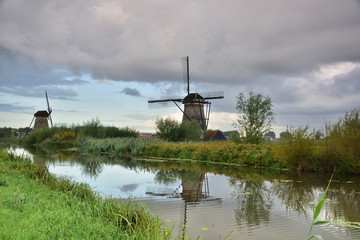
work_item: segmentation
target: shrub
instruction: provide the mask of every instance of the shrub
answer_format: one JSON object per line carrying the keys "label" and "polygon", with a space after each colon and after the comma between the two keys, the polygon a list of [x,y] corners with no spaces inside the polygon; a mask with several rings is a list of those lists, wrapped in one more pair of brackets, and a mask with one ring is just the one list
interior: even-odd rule
{"label": "shrub", "polygon": [[308,132],[309,128],[308,125],[304,127],[300,127],[296,129],[291,128],[287,130],[287,133],[284,139],[278,144],[273,147],[273,151],[276,158],[282,163],[292,168],[296,168],[300,169],[309,168],[313,167],[312,162],[314,154],[315,142],[316,131]]}
{"label": "shrub", "polygon": [[156,122],[156,133],[159,138],[169,141],[200,141],[201,131],[196,121],[189,122],[187,121],[181,123],[181,124],[177,121],[173,119],[169,118],[164,118],[166,119],[157,119]]}
{"label": "shrub", "polygon": [[353,172],[360,173],[360,109],[355,109],[349,113],[346,113],[344,117],[340,118],[335,124],[326,124],[326,134],[325,138],[326,144],[328,151],[334,154],[339,157],[338,163],[340,167],[344,167]]}
{"label": "shrub", "polygon": [[47,139],[51,138],[56,134],[60,134],[66,131],[70,131],[70,129],[66,127],[62,126],[60,127],[54,126],[56,127],[48,128],[42,128],[35,131],[31,134],[24,137],[25,138],[21,141],[28,145],[32,145],[39,144],[43,142]]}
{"label": "shrub", "polygon": [[57,133],[54,134],[53,137],[54,138],[58,140],[59,141],[69,141],[74,140],[76,139],[76,135],[74,131],[70,130],[65,130],[65,131]]}
{"label": "shrub", "polygon": [[100,129],[102,126],[99,119],[98,118],[94,119],[93,119],[84,123],[83,126],[78,126],[74,128],[78,131],[78,135],[81,136],[86,136],[98,138],[101,137],[101,133]]}
{"label": "shrub", "polygon": [[113,126],[111,127],[102,127],[100,131],[102,132],[101,137],[106,138],[118,138],[133,137],[137,137],[139,136],[139,132],[134,129],[132,129],[128,127],[122,128],[118,128]]}

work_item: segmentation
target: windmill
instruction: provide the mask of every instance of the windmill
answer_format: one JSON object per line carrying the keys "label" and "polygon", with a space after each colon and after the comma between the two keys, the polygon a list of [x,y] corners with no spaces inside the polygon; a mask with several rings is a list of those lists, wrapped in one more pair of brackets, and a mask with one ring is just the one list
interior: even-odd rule
{"label": "windmill", "polygon": [[50,126],[48,124],[48,119],[50,120],[51,126],[52,128],[53,126],[53,124],[51,116],[52,110],[49,104],[48,96],[46,90],[45,93],[47,104],[48,110],[41,110],[36,112],[28,128],[29,130],[35,118],[35,121],[33,129],[35,130]]}
{"label": "windmill", "polygon": [[[163,105],[167,103],[172,102],[180,109],[183,114],[182,122],[187,121],[194,121],[198,122],[200,128],[203,131],[207,130],[209,120],[211,104],[209,100],[216,99],[223,99],[224,97],[223,92],[216,92],[200,94],[196,92],[191,94],[190,89],[189,64],[189,57],[183,57],[182,59],[184,75],[187,85],[187,95],[183,98],[174,98],[155,100],[150,100],[148,101],[150,108],[152,104],[153,105]],[[184,106],[183,110],[179,105],[181,102]]]}

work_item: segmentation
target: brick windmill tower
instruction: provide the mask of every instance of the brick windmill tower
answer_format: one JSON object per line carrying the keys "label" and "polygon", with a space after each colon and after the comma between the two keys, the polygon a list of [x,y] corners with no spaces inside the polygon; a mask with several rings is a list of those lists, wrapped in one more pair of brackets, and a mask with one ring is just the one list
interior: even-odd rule
{"label": "brick windmill tower", "polygon": [[[201,94],[196,92],[191,93],[190,90],[189,64],[189,57],[183,57],[182,59],[184,75],[184,79],[186,80],[187,86],[187,95],[183,98],[174,98],[154,100],[148,100],[149,106],[158,104],[163,105],[170,102],[174,103],[179,109],[183,114],[182,121],[195,121],[198,123],[199,127],[203,132],[207,130],[209,120],[211,103],[209,100],[216,99],[223,99],[224,95],[222,91],[209,93],[205,93]],[[184,106],[182,109],[179,105],[181,102]]]}
{"label": "brick windmill tower", "polygon": [[48,110],[41,110],[36,112],[28,128],[29,130],[35,118],[35,122],[33,128],[35,130],[47,127],[49,127],[48,120],[50,120],[51,126],[52,128],[53,126],[53,124],[51,116],[52,110],[49,104],[48,95],[47,96],[47,91],[45,91],[46,98]]}

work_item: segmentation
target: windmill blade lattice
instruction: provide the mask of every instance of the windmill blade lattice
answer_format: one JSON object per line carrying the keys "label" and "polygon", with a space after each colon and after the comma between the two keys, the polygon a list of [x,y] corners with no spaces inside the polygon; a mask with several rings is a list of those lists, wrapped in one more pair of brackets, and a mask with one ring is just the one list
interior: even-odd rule
{"label": "windmill blade lattice", "polygon": [[[207,100],[216,99],[221,99],[225,97],[223,91],[210,92],[199,94],[201,93],[190,93],[190,88],[189,65],[189,57],[183,57],[182,60],[184,80],[186,80],[187,91],[187,95],[183,98],[173,98],[153,100],[148,100],[149,108],[162,108],[174,106],[174,105],[178,107],[181,112],[183,113],[183,117],[182,121],[193,121],[198,122],[199,127],[203,132],[207,129],[209,118],[211,102]],[[184,106],[183,110],[180,106],[179,106],[181,102]]]}
{"label": "windmill blade lattice", "polygon": [[50,118],[51,127],[53,127],[53,124],[51,116],[52,110],[50,107],[48,97],[47,91],[45,91],[47,103],[48,108],[49,120]]}

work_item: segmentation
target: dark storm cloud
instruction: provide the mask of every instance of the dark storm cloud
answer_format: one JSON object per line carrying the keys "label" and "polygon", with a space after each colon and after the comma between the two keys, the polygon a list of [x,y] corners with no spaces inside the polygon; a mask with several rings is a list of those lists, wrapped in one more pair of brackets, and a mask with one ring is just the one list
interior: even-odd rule
{"label": "dark storm cloud", "polygon": [[142,81],[146,82],[171,81],[178,75],[180,57],[190,53],[192,77],[201,81],[215,82],[220,79],[226,82],[255,81],[260,77],[269,74],[288,76],[315,69],[322,65],[345,61],[360,61],[360,50],[357,43],[360,38],[360,10],[358,4],[352,1],[323,0],[311,1],[280,0],[266,1],[227,1],[221,2],[213,0],[204,2],[185,1],[180,4],[161,1],[150,3],[146,1],[61,1],[32,2],[17,0],[7,0],[0,7],[0,30],[7,33],[0,36],[0,45],[19,55],[25,55],[36,61],[66,66],[79,72],[90,72],[95,78],[128,81]]}
{"label": "dark storm cloud", "polygon": [[332,93],[334,97],[340,98],[345,96],[354,95],[358,95],[360,92],[360,66],[357,66],[357,67],[347,74],[345,75],[341,75],[334,78],[334,84],[329,88],[331,95]]}
{"label": "dark storm cloud", "polygon": [[124,94],[137,97],[141,96],[140,92],[136,89],[134,88],[124,88],[121,92],[121,93],[125,93]]}

